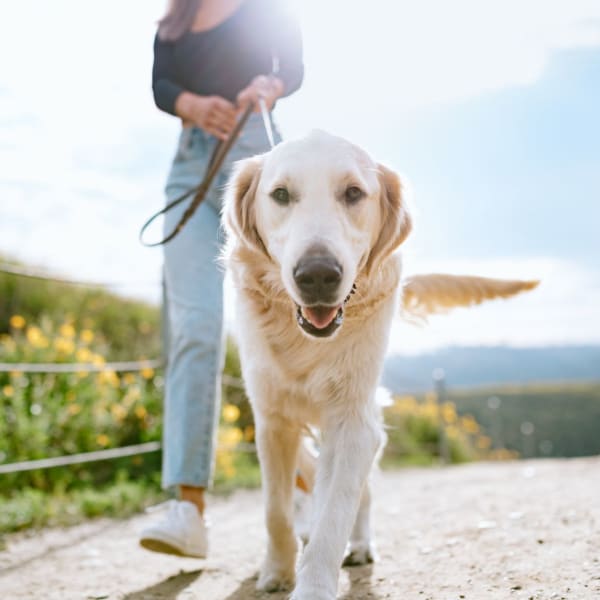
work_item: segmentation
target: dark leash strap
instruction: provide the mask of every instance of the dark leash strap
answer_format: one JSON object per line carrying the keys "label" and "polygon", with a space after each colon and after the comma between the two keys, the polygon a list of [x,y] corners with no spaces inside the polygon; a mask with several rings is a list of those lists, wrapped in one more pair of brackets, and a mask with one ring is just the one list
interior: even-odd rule
{"label": "dark leash strap", "polygon": [[[202,182],[197,186],[192,188],[168,204],[162,209],[151,216],[143,225],[140,230],[139,239],[142,244],[147,247],[154,247],[168,243],[180,232],[193,215],[206,196],[215,177],[219,171],[228,153],[235,142],[255,107],[251,103],[244,111],[227,139],[218,143],[212,154]],[[192,201],[173,230],[160,241],[149,243],[144,240],[144,235],[148,227],[159,217],[165,214],[192,195],[195,194]]]}

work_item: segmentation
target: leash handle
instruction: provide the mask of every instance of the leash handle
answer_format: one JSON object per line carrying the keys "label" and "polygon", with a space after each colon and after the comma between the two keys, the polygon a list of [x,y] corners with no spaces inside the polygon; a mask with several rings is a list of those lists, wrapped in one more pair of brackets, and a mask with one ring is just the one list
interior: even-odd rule
{"label": "leash handle", "polygon": [[[139,240],[145,247],[154,247],[166,244],[174,238],[191,218],[208,193],[210,186],[222,165],[227,154],[235,142],[255,107],[250,103],[239,119],[231,133],[225,141],[220,141],[215,148],[210,158],[206,172],[202,181],[199,185],[187,191],[150,217],[142,226],[139,233]],[[194,193],[194,198],[172,231],[160,241],[151,243],[144,240],[144,235],[149,226],[159,217],[165,214],[178,205]]]}

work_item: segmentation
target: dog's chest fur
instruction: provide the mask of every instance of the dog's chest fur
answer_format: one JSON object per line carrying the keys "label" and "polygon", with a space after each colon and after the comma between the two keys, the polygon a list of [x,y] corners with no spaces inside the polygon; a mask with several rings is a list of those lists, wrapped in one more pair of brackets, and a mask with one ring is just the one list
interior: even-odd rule
{"label": "dog's chest fur", "polygon": [[342,401],[350,396],[366,398],[375,390],[380,372],[387,343],[390,322],[396,309],[397,293],[400,277],[400,262],[390,259],[385,266],[374,276],[357,280],[357,293],[351,297],[345,308],[345,320],[338,333],[332,338],[320,339],[307,337],[300,329],[296,321],[296,308],[289,298],[266,272],[254,272],[244,268],[235,269],[241,264],[233,260],[231,264],[237,292],[238,318],[244,321],[239,340],[245,379],[268,380],[270,385],[277,387],[293,403],[309,407],[316,403]]}

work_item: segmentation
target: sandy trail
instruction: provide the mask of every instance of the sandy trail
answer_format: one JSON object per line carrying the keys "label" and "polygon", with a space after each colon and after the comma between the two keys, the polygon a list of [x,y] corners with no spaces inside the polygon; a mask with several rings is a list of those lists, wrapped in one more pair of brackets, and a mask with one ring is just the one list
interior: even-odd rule
{"label": "sandy trail", "polygon": [[[478,464],[440,469],[410,469],[376,476],[374,521],[381,558],[376,565],[342,570],[337,597],[346,600],[381,599],[422,600],[545,599],[600,599],[600,458]],[[136,532],[155,516],[141,515],[125,521],[101,520],[66,529],[55,529],[9,537],[7,550],[0,553],[0,599],[155,600],[195,599],[202,600],[285,600],[286,594],[260,594],[254,591],[255,578],[263,555],[265,536],[262,521],[262,504],[260,492],[240,492],[228,498],[211,500],[211,556],[205,561],[164,556],[147,552],[137,546]]]}

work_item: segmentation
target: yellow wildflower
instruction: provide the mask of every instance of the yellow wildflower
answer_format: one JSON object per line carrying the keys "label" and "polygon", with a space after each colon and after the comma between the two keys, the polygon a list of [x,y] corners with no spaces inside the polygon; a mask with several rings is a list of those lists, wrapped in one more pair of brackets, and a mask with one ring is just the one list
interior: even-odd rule
{"label": "yellow wildflower", "polygon": [[104,357],[99,354],[94,354],[92,353],[90,358],[91,358],[92,363],[96,366],[103,366],[106,362],[104,358]]}
{"label": "yellow wildflower", "polygon": [[98,375],[98,383],[102,384],[106,383],[114,387],[118,387],[120,383],[120,380],[118,376],[114,371],[110,370],[101,371]]}
{"label": "yellow wildflower", "polygon": [[469,434],[473,434],[479,432],[479,425],[471,415],[466,415],[460,419],[462,429]]}
{"label": "yellow wildflower", "polygon": [[150,368],[145,368],[140,371],[140,372],[143,378],[148,380],[153,378],[155,373],[154,369]]}
{"label": "yellow wildflower", "polygon": [[70,390],[66,392],[65,397],[68,402],[72,402],[75,400],[76,396],[76,394],[74,390]]}
{"label": "yellow wildflower", "polygon": [[439,405],[434,403],[428,403],[421,406],[421,413],[426,417],[433,419],[437,419],[439,411]]}
{"label": "yellow wildflower", "polygon": [[454,404],[450,402],[447,402],[442,405],[441,409],[442,417],[446,423],[455,423],[457,419],[456,409]]}
{"label": "yellow wildflower", "polygon": [[99,445],[104,447],[108,445],[110,441],[107,435],[103,434],[99,434],[96,438],[96,441]]}
{"label": "yellow wildflower", "polygon": [[122,403],[126,406],[129,407],[137,401],[141,397],[141,393],[140,388],[136,385],[129,387],[127,393],[123,397]]}
{"label": "yellow wildflower", "polygon": [[135,412],[134,410],[136,416],[140,419],[144,419],[147,415],[147,411],[145,407],[140,405],[135,407]]}
{"label": "yellow wildflower", "polygon": [[429,391],[425,393],[425,402],[428,403],[433,403],[437,402],[437,395],[435,392]]}
{"label": "yellow wildflower", "polygon": [[14,339],[9,335],[5,334],[1,334],[3,335],[0,335],[0,344],[5,347],[4,348],[10,352],[11,352],[15,351],[17,346]]}
{"label": "yellow wildflower", "polygon": [[232,448],[236,446],[243,438],[243,434],[242,430],[236,427],[222,427],[219,431],[219,441],[222,446],[226,448]]}
{"label": "yellow wildflower", "polygon": [[81,411],[81,406],[73,403],[74,404],[69,404],[67,410],[69,414],[73,416],[79,414]]}
{"label": "yellow wildflower", "polygon": [[125,385],[131,385],[135,383],[136,379],[135,375],[133,373],[129,372],[130,373],[126,373],[122,376],[122,380]]}
{"label": "yellow wildflower", "polygon": [[11,317],[9,321],[11,327],[15,329],[21,329],[25,326],[26,322],[26,321],[23,316],[17,314],[12,316]]}
{"label": "yellow wildflower", "polygon": [[91,362],[93,355],[91,351],[87,348],[78,348],[75,355],[77,361],[81,363],[87,363]]}
{"label": "yellow wildflower", "polygon": [[91,343],[94,339],[94,333],[92,330],[88,329],[83,329],[80,334],[80,340],[86,344],[87,344]]}
{"label": "yellow wildflower", "polygon": [[44,348],[48,347],[49,343],[48,339],[45,336],[40,328],[35,326],[29,326],[26,332],[27,339],[31,345],[35,348]]}
{"label": "yellow wildflower", "polygon": [[56,350],[61,354],[70,354],[74,351],[75,347],[73,341],[67,338],[59,337],[55,339],[53,344]]}
{"label": "yellow wildflower", "polygon": [[450,439],[456,440],[460,437],[460,433],[457,427],[453,425],[449,425],[445,430],[447,437]]}
{"label": "yellow wildflower", "polygon": [[14,393],[14,388],[10,385],[5,385],[2,389],[4,396],[8,397],[12,397]]}
{"label": "yellow wildflower", "polygon": [[230,404],[224,404],[222,411],[223,420],[227,423],[233,423],[238,420],[240,415],[240,411],[238,407],[234,405]]}
{"label": "yellow wildflower", "polygon": [[69,323],[64,323],[64,324],[60,326],[59,331],[60,335],[66,338],[70,339],[74,338],[76,333],[74,327]]}
{"label": "yellow wildflower", "polygon": [[231,479],[235,474],[236,470],[235,470],[233,453],[220,449],[218,449],[216,457],[217,469],[222,472],[226,479]]}
{"label": "yellow wildflower", "polygon": [[113,404],[111,407],[111,413],[113,417],[115,420],[120,422],[124,420],[127,415],[127,411],[124,407],[119,404]]}

